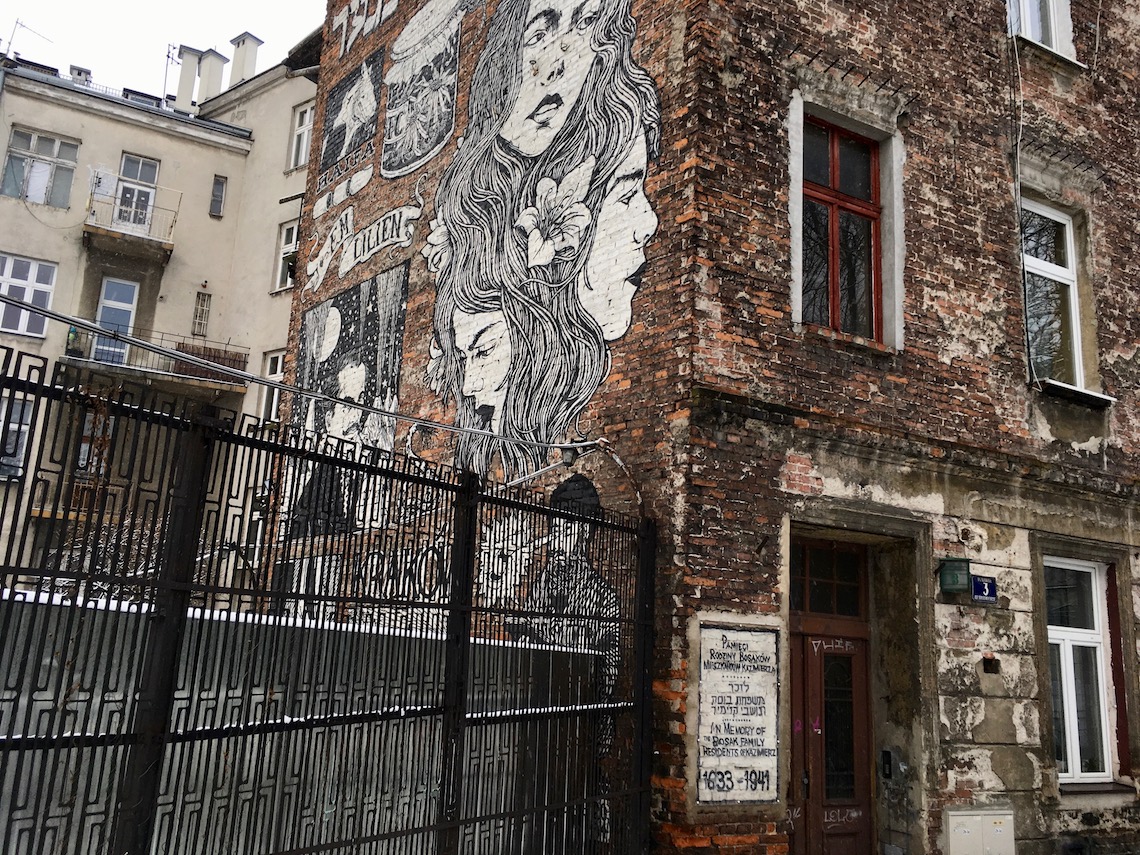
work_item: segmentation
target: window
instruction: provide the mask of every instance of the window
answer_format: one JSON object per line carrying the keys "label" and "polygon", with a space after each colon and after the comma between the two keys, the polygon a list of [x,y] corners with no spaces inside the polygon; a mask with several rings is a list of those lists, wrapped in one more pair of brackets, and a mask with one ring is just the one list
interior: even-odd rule
{"label": "window", "polygon": [[211,299],[211,294],[203,292],[198,292],[196,296],[192,327],[192,335],[199,336],[205,337],[207,333]]}
{"label": "window", "polygon": [[1049,48],[1070,58],[1074,56],[1071,10],[1069,0],[1009,0],[1010,26],[1011,32]]}
{"label": "window", "polygon": [[[96,319],[99,326],[108,331],[129,334],[133,332],[133,325],[138,293],[138,283],[108,277],[104,279]],[[109,336],[96,335],[92,355],[94,360],[108,364],[126,365],[129,347],[126,343]]]}
{"label": "window", "polygon": [[118,200],[116,208],[116,218],[119,223],[134,226],[149,226],[154,201],[159,165],[158,161],[130,154],[124,153],[122,158],[121,175]]}
{"label": "window", "polygon": [[1040,204],[1023,200],[1021,212],[1021,234],[1025,283],[1027,336],[1032,373],[1035,380],[1051,380],[1082,389],[1086,385],[1082,367],[1076,259],[1072,217]]}
{"label": "window", "polygon": [[874,141],[813,119],[804,122],[803,177],[803,249],[802,316],[803,322],[870,339],[880,338],[879,231],[878,146]]}
{"label": "window", "polygon": [[[6,295],[43,308],[50,308],[57,266],[51,263],[0,253],[0,287]],[[0,331],[44,337],[46,328],[46,320],[44,316],[5,303],[0,309]]]}
{"label": "window", "polygon": [[293,277],[298,243],[298,221],[294,220],[281,225],[279,229],[279,249],[276,268],[274,291],[284,290],[292,287],[294,283]]}
{"label": "window", "polygon": [[315,106],[315,102],[309,102],[294,108],[289,166],[290,169],[303,167],[307,164],[311,140]]}
{"label": "window", "polygon": [[[280,404],[281,390],[275,387],[263,386],[260,416],[263,421],[280,421]],[[285,351],[281,350],[265,353],[263,363],[263,374],[267,379],[283,383]]]}
{"label": "window", "polygon": [[863,616],[864,606],[862,595],[866,552],[861,545],[793,539],[790,566],[790,607],[791,611],[843,617],[857,618]]}
{"label": "window", "polygon": [[69,204],[71,186],[78,154],[78,143],[13,127],[0,190],[3,195],[66,209]]}
{"label": "window", "polygon": [[5,397],[0,399],[0,478],[8,479],[22,477],[25,467],[26,450],[33,409],[33,401]]}
{"label": "window", "polygon": [[1107,658],[1107,589],[1105,565],[1057,558],[1046,558],[1044,570],[1055,754],[1059,780],[1064,783],[1112,781],[1109,703],[1113,696]]}
{"label": "window", "polygon": [[212,217],[221,217],[223,212],[227,182],[227,178],[224,176],[215,175],[213,181],[209,212]]}

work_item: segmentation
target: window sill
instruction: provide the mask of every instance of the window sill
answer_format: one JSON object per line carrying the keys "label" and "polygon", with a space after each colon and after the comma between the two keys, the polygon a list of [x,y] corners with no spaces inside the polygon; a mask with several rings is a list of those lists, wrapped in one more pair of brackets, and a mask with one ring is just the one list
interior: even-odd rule
{"label": "window sill", "polygon": [[1028,53],[1037,55],[1058,65],[1060,70],[1074,75],[1088,71],[1088,66],[1072,57],[1066,55],[1049,46],[1020,34],[1016,34],[1015,38],[1019,46],[1023,46],[1028,49]]}
{"label": "window sill", "polygon": [[1136,795],[1136,789],[1134,785],[1117,781],[1108,781],[1104,782],[1072,783],[1062,783],[1059,788],[1061,796],[1093,795],[1108,794],[1127,794]]}
{"label": "window sill", "polygon": [[274,296],[291,292],[295,286],[291,285],[289,286],[273,289],[269,292],[270,296]]}
{"label": "window sill", "polygon": [[1111,396],[1074,386],[1050,379],[1046,379],[1035,384],[1031,384],[1031,388],[1035,388],[1043,394],[1058,397],[1096,409],[1105,409],[1115,403],[1117,399]]}
{"label": "window sill", "polygon": [[857,335],[840,332],[830,328],[808,323],[797,324],[798,328],[812,335],[835,342],[839,342],[861,348],[880,355],[889,356],[897,355],[899,351],[895,348],[878,341]]}

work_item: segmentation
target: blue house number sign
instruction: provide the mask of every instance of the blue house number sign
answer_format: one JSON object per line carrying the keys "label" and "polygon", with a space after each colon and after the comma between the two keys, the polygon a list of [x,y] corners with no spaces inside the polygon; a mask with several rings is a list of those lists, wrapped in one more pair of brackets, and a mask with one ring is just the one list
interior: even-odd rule
{"label": "blue house number sign", "polygon": [[972,575],[972,600],[976,602],[993,604],[997,604],[997,593],[996,578],[989,576],[982,576]]}

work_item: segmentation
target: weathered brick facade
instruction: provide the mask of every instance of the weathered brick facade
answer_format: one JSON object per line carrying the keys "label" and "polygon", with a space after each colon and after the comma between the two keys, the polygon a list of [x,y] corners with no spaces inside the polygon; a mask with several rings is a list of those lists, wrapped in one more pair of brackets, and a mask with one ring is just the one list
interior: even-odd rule
{"label": "weathered brick facade", "polygon": [[[601,454],[574,464],[601,484],[606,503],[634,509],[634,486],[661,527],[654,688],[653,839],[659,852],[775,853],[824,850],[802,814],[797,728],[791,640],[800,630],[789,599],[794,545],[810,539],[862,547],[868,738],[857,750],[869,769],[870,838],[835,851],[952,852],[954,810],[1012,810],[1018,853],[1136,851],[1140,835],[1132,768],[1140,763],[1136,646],[1140,604],[1140,535],[1136,532],[1140,309],[1137,228],[1140,12],[1133,3],[1054,2],[1054,50],[1010,35],[1005,3],[633,2],[636,36],[622,32],[623,3],[549,4],[563,15],[532,43],[497,27],[510,3],[330,2],[291,337],[294,377],[342,397],[351,378],[337,373],[368,351],[370,400],[391,410],[550,443],[606,436],[636,484]],[[879,154],[881,329],[869,338],[803,322],[804,115],[869,137]],[[699,625],[776,628],[779,637],[778,788],[758,803],[712,800],[698,792],[699,629]],[[1055,559],[1093,562],[1107,580],[1101,689],[1110,738],[1105,774],[1066,775],[1055,759],[1056,714],[1044,566]],[[1070,217],[1080,380],[1065,386],[1031,381],[1019,211],[1022,197]],[[511,476],[538,468],[542,454],[515,461],[502,445],[464,451],[450,435],[372,425],[393,446]],[[511,104],[544,74],[580,76],[553,118],[513,138]],[[644,208],[616,220],[634,232],[630,247],[603,231],[608,196],[634,161],[645,163]],[[996,579],[996,603],[940,590],[941,558],[969,558],[975,574]],[[545,329],[523,318],[530,304],[591,331],[590,351],[538,345]],[[505,336],[483,377],[473,377],[477,350],[445,299]],[[638,287],[627,318],[618,296],[601,311],[590,308],[608,268],[621,288]],[[606,51],[633,59],[600,94],[591,89],[611,63]],[[563,71],[550,71],[543,38],[565,53]],[[515,395],[548,407],[535,422]],[[590,217],[581,234],[572,228],[575,203]],[[621,205],[643,199],[636,174]],[[541,3],[518,5],[522,29]],[[500,175],[508,192],[496,201],[488,192]],[[629,125],[609,140],[606,122]],[[630,273],[642,251],[645,277]]]}

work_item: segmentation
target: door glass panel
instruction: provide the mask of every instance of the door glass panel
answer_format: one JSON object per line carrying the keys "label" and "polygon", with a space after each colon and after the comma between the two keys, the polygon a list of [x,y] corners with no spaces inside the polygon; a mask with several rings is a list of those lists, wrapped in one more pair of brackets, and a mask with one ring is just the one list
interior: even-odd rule
{"label": "door glass panel", "polygon": [[868,201],[872,201],[872,165],[871,148],[867,143],[841,135],[839,142],[840,176],[840,192]]}
{"label": "door glass panel", "polygon": [[[106,279],[103,284],[103,291],[97,317],[97,321],[102,328],[117,332],[128,333],[132,332],[137,284],[111,279]],[[128,350],[128,344],[105,336],[96,336],[94,345],[93,358],[98,361],[110,364],[125,364]]]}
{"label": "door glass panel", "polygon": [[806,181],[825,186],[831,186],[830,176],[829,134],[827,129],[811,123],[804,123],[804,176]]}
{"label": "door glass panel", "polygon": [[871,293],[873,283],[872,262],[872,222],[868,218],[843,210],[839,218],[840,244],[840,269],[839,273],[841,329],[845,332],[868,337],[872,334]]}
{"label": "door glass panel", "polygon": [[1060,644],[1049,644],[1049,656],[1051,679],[1053,719],[1054,747],[1058,773],[1067,774],[1069,770],[1066,730],[1066,725],[1061,658],[1062,654]]}
{"label": "door glass panel", "polygon": [[1102,715],[1101,710],[1102,696],[1099,685],[1097,648],[1084,646],[1074,646],[1072,651],[1077,725],[1081,773],[1100,773],[1105,771],[1105,759],[1103,750]]}
{"label": "door glass panel", "polygon": [[825,799],[853,799],[855,795],[855,776],[854,704],[852,658],[848,656],[825,655],[823,666],[823,723]]}
{"label": "door glass panel", "polygon": [[1092,574],[1087,571],[1046,566],[1045,572],[1047,611],[1048,625],[1081,629],[1095,629],[1095,617],[1092,584]]}
{"label": "door glass panel", "polygon": [[1026,308],[1030,354],[1036,376],[1043,379],[1051,379],[1075,385],[1076,378],[1072,332],[1073,328],[1068,287],[1066,283],[1033,273],[1026,273]]}
{"label": "door glass panel", "polygon": [[827,327],[830,323],[829,258],[829,211],[826,206],[810,200],[804,200],[803,242],[803,262],[802,309],[804,322]]}

